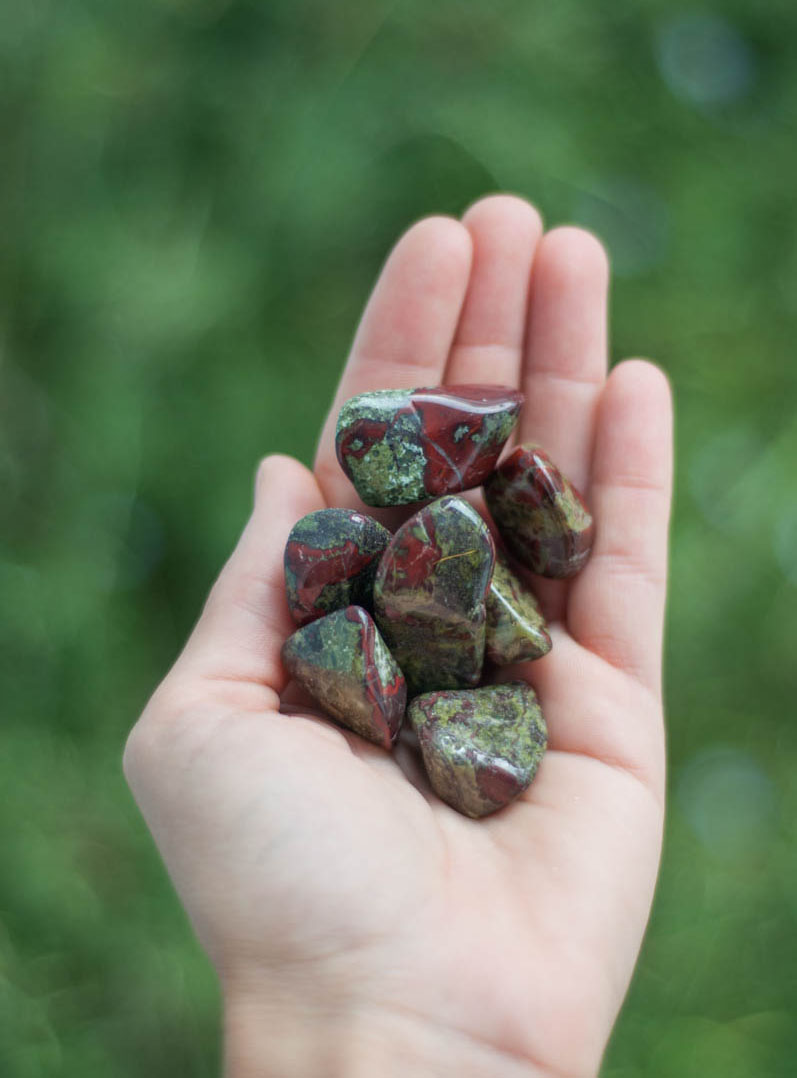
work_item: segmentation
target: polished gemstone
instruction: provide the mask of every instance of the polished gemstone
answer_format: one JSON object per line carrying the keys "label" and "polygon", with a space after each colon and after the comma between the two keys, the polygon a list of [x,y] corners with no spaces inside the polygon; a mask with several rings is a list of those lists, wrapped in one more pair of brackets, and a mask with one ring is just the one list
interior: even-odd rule
{"label": "polished gemstone", "polygon": [[547,730],[535,693],[526,683],[519,681],[462,691],[435,691],[416,697],[408,707],[407,718],[418,737],[425,767],[434,790],[441,799],[466,816],[481,817],[502,808],[530,786],[547,745]]}
{"label": "polished gemstone", "polygon": [[432,689],[469,687],[478,684],[484,659],[486,614],[485,601],[493,570],[495,545],[482,517],[462,497],[446,496],[421,509],[398,530],[381,559],[374,586],[375,617],[385,639],[405,675],[410,695]]}
{"label": "polished gemstone", "polygon": [[375,506],[402,505],[480,486],[493,469],[503,447],[516,422],[524,396],[508,386],[463,385],[407,390],[376,390],[356,396],[343,405],[337,422],[336,449],[339,461],[364,503]]}
{"label": "polished gemstone", "polygon": [[371,610],[373,581],[380,557],[390,540],[391,533],[372,518],[350,509],[331,508],[312,512],[298,521],[291,531],[284,554],[285,579],[289,606],[294,619],[301,624],[350,605],[359,605]]}
{"label": "polished gemstone", "polygon": [[328,715],[363,737],[389,749],[398,734],[406,704],[406,684],[401,672],[381,637],[370,615],[362,607],[350,606],[309,623],[291,635],[282,647],[282,660],[289,673],[317,702]]}
{"label": "polished gemstone", "polygon": [[580,571],[589,556],[594,536],[593,520],[576,488],[563,476],[545,453],[537,445],[527,444],[517,447],[485,482],[484,493],[489,510],[509,551],[524,565],[536,573],[549,577],[569,577]]}
{"label": "polished gemstone", "polygon": [[487,622],[486,635],[487,654],[491,661],[499,665],[532,660],[542,657],[550,650],[552,645],[539,604],[534,594],[512,569],[504,555],[498,551],[490,589],[486,601]]}

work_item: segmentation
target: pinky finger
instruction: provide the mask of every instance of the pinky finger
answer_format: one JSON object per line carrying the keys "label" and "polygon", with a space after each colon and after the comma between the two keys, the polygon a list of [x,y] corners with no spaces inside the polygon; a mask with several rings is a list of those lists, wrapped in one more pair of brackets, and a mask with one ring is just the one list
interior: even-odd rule
{"label": "pinky finger", "polygon": [[660,692],[663,624],[666,589],[668,533],[672,479],[672,408],[669,384],[659,367],[642,360],[628,360],[618,365],[611,373],[600,399],[589,497],[596,524],[596,544],[584,572],[574,580],[568,599],[568,627],[575,640],[619,669],[629,672],[654,692]]}

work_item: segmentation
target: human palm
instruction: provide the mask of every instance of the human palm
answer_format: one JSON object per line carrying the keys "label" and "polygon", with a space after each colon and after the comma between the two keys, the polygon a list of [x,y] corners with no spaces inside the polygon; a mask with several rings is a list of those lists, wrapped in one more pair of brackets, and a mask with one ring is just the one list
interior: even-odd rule
{"label": "human palm", "polygon": [[[649,363],[626,361],[606,377],[606,260],[595,239],[576,229],[555,229],[544,236],[533,207],[512,196],[493,196],[476,203],[461,221],[434,217],[415,224],[392,251],[364,314],[319,450],[315,475],[287,457],[269,457],[259,469],[254,513],[187,646],[132,733],[125,756],[127,775],[201,941],[219,970],[226,999],[230,1074],[594,1075],[630,978],[652,899],[661,841],[664,760],[660,668],[670,476],[670,403],[666,379]],[[366,389],[443,383],[517,384],[527,395],[519,436],[540,442],[586,496],[596,521],[596,544],[586,569],[571,582],[535,582],[552,626],[553,650],[544,659],[513,669],[537,689],[549,729],[549,749],[530,788],[508,808],[481,821],[462,817],[431,793],[409,734],[389,754],[325,720],[287,686],[278,653],[293,627],[284,596],[281,552],[297,518],[326,504],[360,506],[333,453],[334,418],[342,400]]]}

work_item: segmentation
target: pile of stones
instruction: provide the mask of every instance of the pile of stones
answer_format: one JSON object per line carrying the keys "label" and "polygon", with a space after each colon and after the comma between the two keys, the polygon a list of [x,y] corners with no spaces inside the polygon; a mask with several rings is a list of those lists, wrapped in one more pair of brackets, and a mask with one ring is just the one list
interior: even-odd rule
{"label": "pile of stones", "polygon": [[287,670],[331,718],[389,751],[405,719],[417,736],[430,784],[439,797],[464,814],[478,818],[503,807],[531,784],[547,744],[546,727],[535,693],[524,680],[490,684],[495,668],[540,658],[552,645],[536,597],[495,542],[486,522],[459,492],[483,486],[485,501],[507,552],[524,567],[541,576],[564,578],[579,572],[590,554],[594,525],[581,496],[537,445],[518,445],[499,466],[499,456],[518,419],[524,396],[505,386],[465,385],[409,390],[382,390],[362,394],[344,403],[337,424],[336,449],[339,462],[365,504],[381,508],[428,501],[393,534],[373,518],[353,510],[333,507],[308,514],[293,527],[285,551],[286,590],[291,614],[301,627],[283,644],[282,659]]}

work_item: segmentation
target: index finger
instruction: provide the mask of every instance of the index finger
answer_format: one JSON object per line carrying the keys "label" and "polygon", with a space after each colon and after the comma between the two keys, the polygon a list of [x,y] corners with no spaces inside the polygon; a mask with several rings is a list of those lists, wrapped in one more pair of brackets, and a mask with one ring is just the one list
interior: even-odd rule
{"label": "index finger", "polygon": [[439,216],[422,219],[407,231],[391,252],[366,307],[321,436],[315,464],[315,474],[329,504],[364,509],[337,461],[334,442],[337,416],[341,406],[349,398],[363,392],[383,388],[409,388],[440,383],[456,329],[470,274],[472,247],[469,231],[454,218]]}

